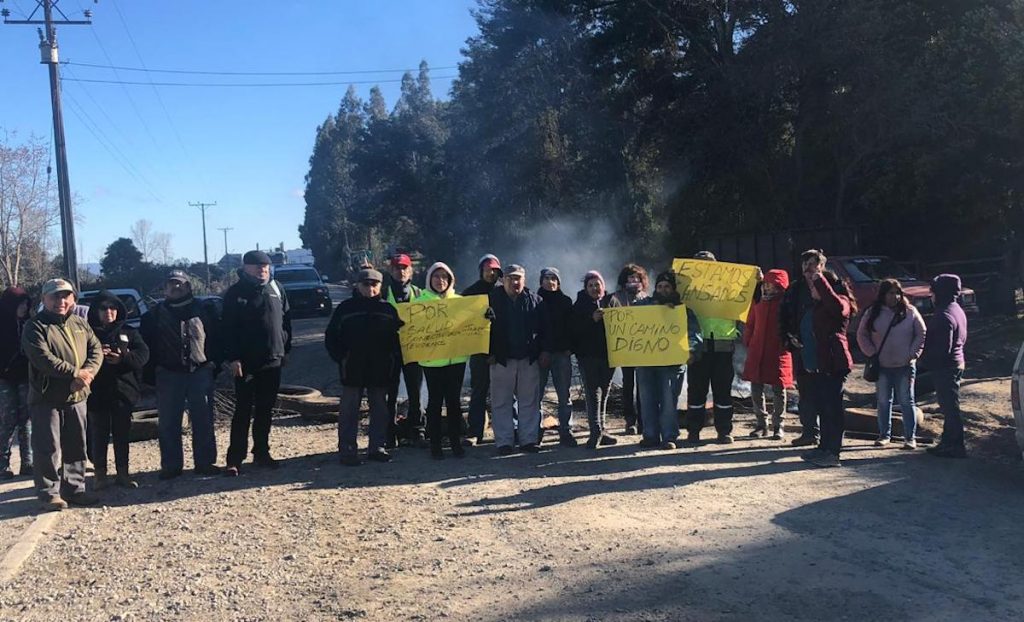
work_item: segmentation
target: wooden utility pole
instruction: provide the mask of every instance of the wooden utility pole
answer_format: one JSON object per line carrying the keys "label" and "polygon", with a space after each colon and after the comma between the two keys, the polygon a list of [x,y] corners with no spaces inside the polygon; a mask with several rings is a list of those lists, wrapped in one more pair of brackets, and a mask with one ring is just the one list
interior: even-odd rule
{"label": "wooden utility pole", "polygon": [[204,262],[206,269],[206,283],[207,291],[209,291],[211,282],[211,277],[208,256],[207,240],[205,214],[206,208],[216,206],[216,202],[210,203],[198,202],[194,203],[190,202],[189,205],[200,209],[202,216],[203,244],[204,248]]}
{"label": "wooden utility pole", "polygon": [[[59,59],[56,31],[56,25],[91,25],[92,11],[83,10],[84,20],[70,20],[57,6],[59,0],[36,0],[36,6],[26,20],[10,20],[10,10],[5,8],[0,11],[5,24],[36,25],[45,27],[38,29],[40,42],[41,64],[48,64],[53,124],[53,132],[55,145],[62,246],[65,273],[78,292],[79,286],[77,255],[70,187],[67,165],[67,158],[60,90]],[[41,21],[37,17],[41,8],[43,15]],[[54,11],[59,14],[59,19],[54,20]]]}

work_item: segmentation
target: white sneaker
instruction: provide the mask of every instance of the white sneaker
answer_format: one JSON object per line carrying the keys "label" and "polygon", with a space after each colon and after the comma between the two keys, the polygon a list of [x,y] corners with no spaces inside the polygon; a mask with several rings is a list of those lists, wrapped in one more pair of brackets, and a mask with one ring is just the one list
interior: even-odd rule
{"label": "white sneaker", "polygon": [[889,437],[879,437],[874,443],[874,447],[882,447],[890,444],[891,441]]}
{"label": "white sneaker", "polygon": [[903,450],[914,450],[917,448],[916,439],[911,439],[908,441],[904,442],[901,448]]}

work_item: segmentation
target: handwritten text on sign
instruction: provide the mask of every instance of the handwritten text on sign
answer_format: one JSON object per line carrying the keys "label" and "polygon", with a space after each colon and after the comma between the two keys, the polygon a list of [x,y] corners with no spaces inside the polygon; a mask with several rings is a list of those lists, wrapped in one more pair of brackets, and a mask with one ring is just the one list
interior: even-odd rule
{"label": "handwritten text on sign", "polygon": [[684,304],[703,317],[739,320],[745,323],[757,284],[758,267],[750,265],[678,258],[673,261],[673,268],[677,277],[677,288]]}
{"label": "handwritten text on sign", "polygon": [[689,357],[689,345],[686,308],[680,304],[671,309],[665,305],[651,305],[647,306],[613,307],[604,310],[604,323],[610,367],[640,367],[685,364]]}
{"label": "handwritten text on sign", "polygon": [[405,323],[399,333],[404,363],[456,358],[489,351],[490,323],[484,316],[488,300],[486,296],[471,296],[467,297],[405,303],[397,305],[399,316]]}

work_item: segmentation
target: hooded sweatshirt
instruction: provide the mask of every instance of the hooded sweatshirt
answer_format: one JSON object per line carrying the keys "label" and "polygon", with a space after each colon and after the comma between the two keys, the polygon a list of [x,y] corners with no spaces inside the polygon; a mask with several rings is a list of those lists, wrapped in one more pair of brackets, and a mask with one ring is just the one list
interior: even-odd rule
{"label": "hooded sweatshirt", "polygon": [[[453,299],[462,297],[455,290],[455,279],[454,274],[448,265],[442,262],[436,262],[427,270],[426,275],[425,286],[420,295],[415,301],[417,302],[444,299]],[[418,362],[423,367],[442,367],[464,363],[469,360],[467,356],[448,359],[441,359]],[[432,275],[439,270],[447,273],[450,280],[450,285],[444,292],[438,292],[434,290],[431,282]]]}
{"label": "hooded sweatshirt", "polygon": [[29,295],[24,289],[16,287],[8,287],[0,296],[0,379],[15,384],[25,383],[28,379],[28,361],[21,348],[21,336],[30,317],[17,318],[17,311],[22,302],[27,302],[31,309],[31,299]]}
{"label": "hooded sweatshirt", "polygon": [[748,350],[742,377],[750,382],[774,386],[791,387],[793,383],[793,363],[791,353],[787,351],[779,331],[781,308],[786,291],[789,287],[789,276],[785,270],[768,270],[764,281],[775,284],[781,291],[771,298],[761,297],[760,301],[752,305],[743,335],[744,343]]}
{"label": "hooded sweatshirt", "polygon": [[935,299],[935,311],[927,323],[927,331],[923,351],[918,362],[919,367],[924,370],[958,368],[963,369],[965,365],[964,348],[967,338],[967,319],[963,310],[956,300],[961,291],[961,282],[959,276],[952,274],[942,274],[933,279],[931,286]]}
{"label": "hooded sweatshirt", "polygon": [[463,296],[487,294],[488,296],[496,287],[500,287],[500,278],[494,283],[487,282],[483,277],[483,265],[486,260],[491,259],[498,260],[494,255],[484,255],[480,260],[478,264],[479,274],[479,280],[474,283],[462,292]]}
{"label": "hooded sweatshirt", "polygon": [[[92,384],[89,399],[89,408],[108,408],[117,405],[134,405],[140,398],[140,379],[141,373],[149,358],[149,350],[138,330],[126,324],[127,310],[122,301],[115,295],[103,289],[96,296],[89,307],[88,321],[101,345],[120,354],[121,360],[116,364],[106,361]],[[114,323],[104,326],[100,319],[100,305],[112,304],[118,309]]]}

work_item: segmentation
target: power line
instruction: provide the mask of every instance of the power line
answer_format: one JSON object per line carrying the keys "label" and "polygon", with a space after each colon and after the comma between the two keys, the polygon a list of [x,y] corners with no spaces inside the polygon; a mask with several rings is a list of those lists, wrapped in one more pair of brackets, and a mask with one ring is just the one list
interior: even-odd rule
{"label": "power line", "polygon": [[[64,78],[64,81],[88,83],[125,85],[179,87],[300,87],[323,86],[338,86],[362,84],[400,83],[403,79],[325,82],[315,82],[299,83],[295,82],[281,83],[197,83],[175,82],[147,82],[74,78]],[[434,76],[431,80],[455,79],[457,75]]]}
{"label": "power line", "polygon": [[[310,72],[243,72],[171,69],[155,69],[144,67],[136,67],[108,65],[64,61],[65,64],[83,67],[128,71],[155,73],[195,75],[236,76],[318,76],[341,75],[356,75],[416,72],[419,68],[364,70],[324,71]],[[446,70],[457,69],[458,65],[429,67],[434,70]]]}

